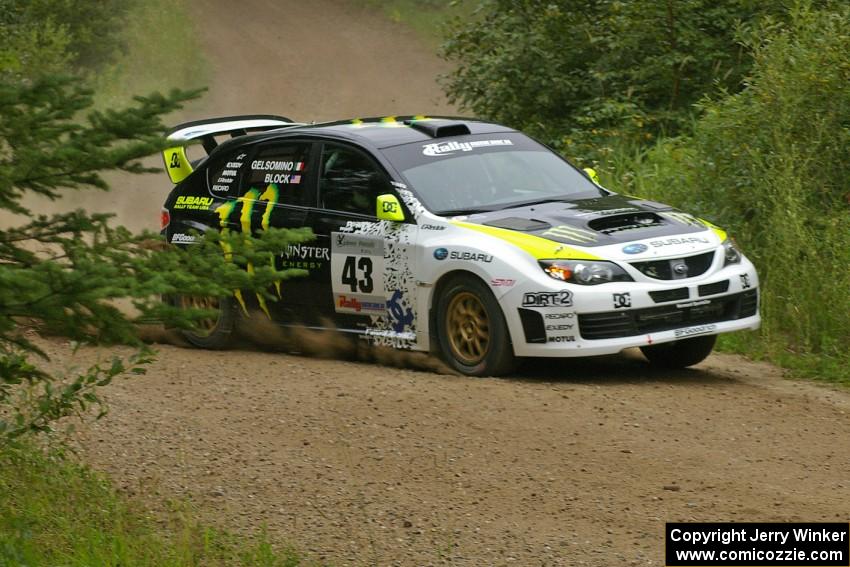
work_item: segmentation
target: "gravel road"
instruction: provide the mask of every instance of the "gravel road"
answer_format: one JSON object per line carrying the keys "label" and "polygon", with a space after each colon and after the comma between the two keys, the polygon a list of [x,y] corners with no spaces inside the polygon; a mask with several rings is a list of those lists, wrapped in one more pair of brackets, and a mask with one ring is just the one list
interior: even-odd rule
{"label": "gravel road", "polygon": [[[341,565],[662,565],[664,522],[682,520],[846,521],[850,506],[848,392],[784,381],[776,368],[718,354],[693,370],[666,374],[650,373],[638,355],[528,364],[520,373],[506,379],[470,379],[419,368],[434,366],[419,359],[398,359],[401,367],[253,351],[205,352],[165,345],[148,375],[110,385],[111,416],[81,431],[82,453],[95,468],[108,472],[120,487],[153,506],[171,497],[190,500],[206,520],[249,534],[264,524],[275,539],[292,543],[316,560]],[[409,31],[351,3],[320,0],[310,2],[251,0],[236,4],[222,0],[197,0],[192,4],[214,75],[208,115],[273,111],[299,119],[326,119],[374,114],[451,112],[433,78],[447,68]],[[165,191],[164,176],[138,178],[100,203],[114,211],[131,210],[124,220],[153,227]],[[83,364],[112,351],[86,349],[72,356],[60,341],[47,343],[58,360]]]}
{"label": "gravel road", "polygon": [[[517,375],[502,379],[477,379],[375,364],[248,351],[203,352],[166,345],[148,376],[110,385],[111,415],[83,431],[83,452],[94,467],[108,472],[127,492],[156,500],[172,497],[193,501],[203,518],[246,533],[264,524],[278,541],[291,541],[315,559],[338,565],[660,565],[665,521],[846,521],[850,502],[848,455],[850,393],[783,380],[775,368],[727,355],[715,355],[694,370],[664,374],[651,373],[637,354],[528,365]],[[84,351],[78,355],[82,362],[111,351]]]}

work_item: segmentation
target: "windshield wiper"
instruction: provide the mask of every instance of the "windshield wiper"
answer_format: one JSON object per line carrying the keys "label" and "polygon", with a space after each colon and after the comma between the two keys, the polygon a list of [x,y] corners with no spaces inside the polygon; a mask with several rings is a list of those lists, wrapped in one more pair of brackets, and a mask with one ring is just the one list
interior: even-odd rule
{"label": "windshield wiper", "polygon": [[491,210],[504,210],[512,208],[542,204],[554,202],[564,202],[573,200],[575,196],[562,196],[558,197],[550,197],[518,202],[508,204]]}
{"label": "windshield wiper", "polygon": [[435,210],[434,214],[448,217],[475,214],[486,212],[490,212],[498,209],[497,208],[483,207],[471,207],[469,208],[448,210],[436,211]]}

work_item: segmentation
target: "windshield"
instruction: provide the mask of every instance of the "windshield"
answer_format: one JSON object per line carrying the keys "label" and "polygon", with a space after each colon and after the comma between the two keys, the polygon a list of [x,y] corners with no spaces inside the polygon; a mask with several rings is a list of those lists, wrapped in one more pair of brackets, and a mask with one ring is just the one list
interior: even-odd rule
{"label": "windshield", "polygon": [[489,211],[542,202],[594,197],[605,193],[580,172],[547,148],[520,134],[510,133],[499,133],[464,137],[445,142],[408,144],[387,149],[385,153],[426,207],[435,214],[447,215]]}

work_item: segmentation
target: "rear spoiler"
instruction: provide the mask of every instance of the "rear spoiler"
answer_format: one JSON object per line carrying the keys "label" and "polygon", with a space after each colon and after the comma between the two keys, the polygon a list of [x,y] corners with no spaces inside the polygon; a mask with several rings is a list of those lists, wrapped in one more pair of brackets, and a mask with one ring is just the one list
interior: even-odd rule
{"label": "rear spoiler", "polygon": [[186,154],[186,146],[199,139],[208,156],[218,144],[214,136],[229,134],[232,138],[250,133],[305,125],[301,123],[297,123],[285,117],[272,115],[244,115],[237,116],[215,118],[189,122],[181,124],[173,128],[167,135],[167,141],[174,143],[162,152],[164,160],[165,168],[172,182],[177,184],[193,172],[193,166]]}

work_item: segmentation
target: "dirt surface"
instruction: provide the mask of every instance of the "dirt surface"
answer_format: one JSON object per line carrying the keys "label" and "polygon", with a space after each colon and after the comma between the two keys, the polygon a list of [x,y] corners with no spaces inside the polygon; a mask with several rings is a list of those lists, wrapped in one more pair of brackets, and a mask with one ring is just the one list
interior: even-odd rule
{"label": "dirt surface", "polygon": [[[528,364],[518,375],[502,379],[476,379],[370,364],[247,351],[204,352],[163,345],[160,358],[147,376],[110,385],[111,415],[85,431],[84,454],[97,468],[108,472],[125,491],[157,501],[171,496],[192,501],[204,519],[247,533],[265,524],[277,542],[292,542],[314,559],[337,565],[660,565],[665,521],[846,521],[850,500],[847,441],[850,436],[850,394],[783,380],[776,369],[732,356],[715,355],[694,370],[667,374],[650,373],[638,355]],[[96,357],[96,350],[78,354],[80,365]]]}
{"label": "dirt surface", "polygon": [[[165,345],[148,375],[110,385],[111,415],[81,432],[82,453],[96,468],[110,473],[119,487],[153,505],[172,497],[191,500],[205,520],[249,534],[265,524],[277,542],[291,542],[313,559],[339,565],[662,565],[664,521],[681,520],[847,520],[850,498],[848,450],[850,395],[815,386],[784,381],[775,368],[717,354],[694,370],[668,374],[651,374],[637,355],[530,364],[517,375],[503,379],[473,379],[407,368],[250,351],[204,352]],[[198,0],[192,4],[215,76],[206,115],[269,112],[310,120],[382,114],[454,112],[441,97],[433,77],[445,68],[410,32],[371,11],[328,0],[304,2]],[[164,175],[120,180],[118,192],[100,197],[98,206],[118,212],[131,226],[153,228],[168,184]],[[60,341],[47,343],[57,359],[81,365],[116,351],[83,350],[72,357]],[[414,358],[400,362],[430,365]]]}

